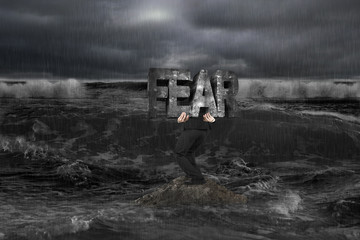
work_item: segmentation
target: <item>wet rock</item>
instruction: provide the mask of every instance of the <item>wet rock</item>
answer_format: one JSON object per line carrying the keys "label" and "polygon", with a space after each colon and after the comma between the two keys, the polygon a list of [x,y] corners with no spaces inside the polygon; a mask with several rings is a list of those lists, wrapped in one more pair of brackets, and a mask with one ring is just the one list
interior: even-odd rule
{"label": "wet rock", "polygon": [[214,181],[206,177],[206,183],[202,185],[185,185],[184,182],[187,179],[184,177],[179,177],[160,187],[154,191],[139,198],[135,200],[135,203],[140,205],[147,206],[165,206],[186,205],[190,205],[194,204],[203,205],[229,204],[234,203],[246,203],[247,200],[246,197],[235,193],[227,189],[223,186],[219,185]]}

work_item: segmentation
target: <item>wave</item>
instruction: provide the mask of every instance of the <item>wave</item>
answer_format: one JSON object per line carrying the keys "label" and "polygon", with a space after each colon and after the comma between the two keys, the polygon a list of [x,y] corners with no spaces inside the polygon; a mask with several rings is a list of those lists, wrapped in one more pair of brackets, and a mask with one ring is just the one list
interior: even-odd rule
{"label": "wave", "polygon": [[110,89],[108,88],[115,89],[119,88],[123,89],[135,91],[142,91],[147,90],[147,82],[139,81],[124,81],[104,82],[88,82],[84,81],[85,84],[88,89]]}
{"label": "wave", "polygon": [[249,98],[260,99],[302,99],[322,98],[339,99],[356,99],[360,98],[360,81],[352,80],[287,80],[253,79],[239,79],[239,90],[236,98],[239,99]]}
{"label": "wave", "polygon": [[335,182],[339,184],[339,179],[342,179],[340,183],[345,183],[345,181],[354,181],[350,179],[355,173],[355,171],[341,168],[337,167],[327,167],[329,168],[319,170],[311,171],[303,173],[290,175],[286,176],[281,176],[282,180],[292,185],[309,186],[310,184],[312,188],[318,187],[319,188],[323,188],[325,184],[327,186]]}
{"label": "wave", "polygon": [[54,81],[50,81],[43,79],[37,79],[35,80],[28,80],[21,82],[0,82],[0,98],[80,98],[84,97],[85,93],[85,89],[82,83],[75,79],[62,80]]}
{"label": "wave", "polygon": [[[116,203],[109,206],[106,201],[102,206],[97,207],[92,204],[88,204],[73,202],[71,206],[76,215],[69,214],[61,211],[64,207],[66,209],[70,208],[69,204],[61,205],[58,202],[59,211],[44,207],[45,212],[36,212],[35,216],[31,219],[31,223],[15,232],[11,231],[3,233],[0,232],[0,239],[34,239],[38,240],[53,239],[97,239],[97,234],[105,235],[104,239],[110,239],[116,233],[121,235],[122,229],[135,224],[144,227],[150,223],[162,223],[162,220],[157,217],[155,210],[148,208],[140,208],[131,204],[125,203]],[[94,233],[96,237],[91,237]]]}
{"label": "wave", "polygon": [[[76,234],[88,231],[91,227],[92,222],[94,221],[93,217],[89,216],[76,216],[69,217],[59,216],[60,214],[57,217],[56,214],[54,219],[46,219],[49,216],[41,216],[45,219],[43,220],[38,217],[33,217],[31,224],[28,225],[20,230],[16,232],[11,232],[2,235],[7,239],[32,239],[41,240],[58,238],[63,239],[62,236],[65,236],[65,238],[71,234]],[[40,213],[35,216],[44,215]],[[0,235],[0,239],[2,239],[1,234]],[[53,214],[57,213],[52,213]]]}
{"label": "wave", "polygon": [[355,197],[351,198],[341,199],[330,204],[327,208],[327,210],[331,213],[332,217],[336,219],[337,222],[344,226],[356,226],[360,225],[360,197]]}
{"label": "wave", "polygon": [[[38,181],[50,181],[62,187],[73,186],[84,188],[98,186],[105,183],[121,184],[117,187],[119,192],[126,193],[132,186],[135,190],[138,183],[149,184],[163,182],[167,179],[160,178],[151,171],[143,170],[132,166],[128,167],[110,166],[104,166],[100,164],[92,164],[70,156],[66,151],[62,151],[46,144],[43,141],[39,142],[33,142],[24,136],[5,136],[0,134],[0,151],[4,152],[5,156],[10,158],[19,153],[28,161],[21,163],[20,158],[18,167],[11,170],[12,167],[4,169],[3,175],[16,176],[29,179],[33,182]],[[26,169],[26,173],[18,170],[22,168]],[[1,163],[8,167],[6,161]]]}
{"label": "wave", "polygon": [[360,118],[352,115],[347,115],[335,112],[316,111],[315,111],[304,110],[299,112],[302,114],[304,114],[316,116],[328,116],[337,118],[341,120],[348,121],[346,122],[360,123]]}

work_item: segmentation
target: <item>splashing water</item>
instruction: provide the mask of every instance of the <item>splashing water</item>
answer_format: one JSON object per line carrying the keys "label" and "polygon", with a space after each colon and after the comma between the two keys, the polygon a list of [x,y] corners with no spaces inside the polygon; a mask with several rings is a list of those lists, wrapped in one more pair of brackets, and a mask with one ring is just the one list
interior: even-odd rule
{"label": "splashing water", "polygon": [[27,80],[26,82],[22,83],[8,84],[4,82],[0,82],[0,97],[3,98],[5,97],[10,98],[79,98],[84,97],[85,89],[82,83],[76,79],[60,80],[52,82],[44,79],[37,79],[35,80]]}
{"label": "splashing water", "polygon": [[269,202],[271,210],[277,213],[282,214],[288,216],[292,213],[299,209],[301,209],[301,205],[300,204],[302,200],[300,196],[296,193],[289,190],[289,191],[286,192],[282,198],[277,201],[273,202]]}
{"label": "splashing water", "polygon": [[265,98],[288,99],[297,99],[320,98],[333,98],[335,99],[360,98],[360,82],[355,80],[323,80],[319,81],[299,80],[294,80],[288,81],[284,80],[254,79],[256,80],[244,79],[239,79],[239,91],[237,95],[237,99],[251,98],[260,99]]}
{"label": "splashing water", "polygon": [[31,156],[39,155],[44,156],[50,151],[50,147],[46,144],[42,145],[38,145],[32,142],[27,140],[24,136],[18,136],[14,137],[2,136],[0,133],[0,150],[4,151],[15,152],[20,152],[24,153],[24,157]]}

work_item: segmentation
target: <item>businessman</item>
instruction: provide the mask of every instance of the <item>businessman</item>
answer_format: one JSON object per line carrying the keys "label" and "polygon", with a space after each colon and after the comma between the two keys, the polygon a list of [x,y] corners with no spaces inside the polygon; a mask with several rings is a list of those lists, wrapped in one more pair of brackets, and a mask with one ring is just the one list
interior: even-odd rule
{"label": "businessman", "polygon": [[177,141],[175,148],[176,159],[178,163],[181,168],[185,173],[188,179],[185,183],[187,185],[197,185],[206,183],[206,182],[200,170],[195,161],[195,152],[204,142],[208,134],[211,129],[211,124],[215,123],[215,118],[211,116],[209,112],[205,113],[205,108],[200,108],[199,117],[190,117],[183,111],[177,120],[177,121],[181,126],[182,132]]}

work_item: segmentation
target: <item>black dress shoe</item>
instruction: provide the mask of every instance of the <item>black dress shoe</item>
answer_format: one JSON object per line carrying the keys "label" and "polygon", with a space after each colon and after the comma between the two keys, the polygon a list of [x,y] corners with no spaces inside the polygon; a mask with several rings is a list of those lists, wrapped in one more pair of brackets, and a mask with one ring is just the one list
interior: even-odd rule
{"label": "black dress shoe", "polygon": [[201,185],[206,183],[206,180],[204,179],[192,179],[184,181],[184,184],[187,185]]}

